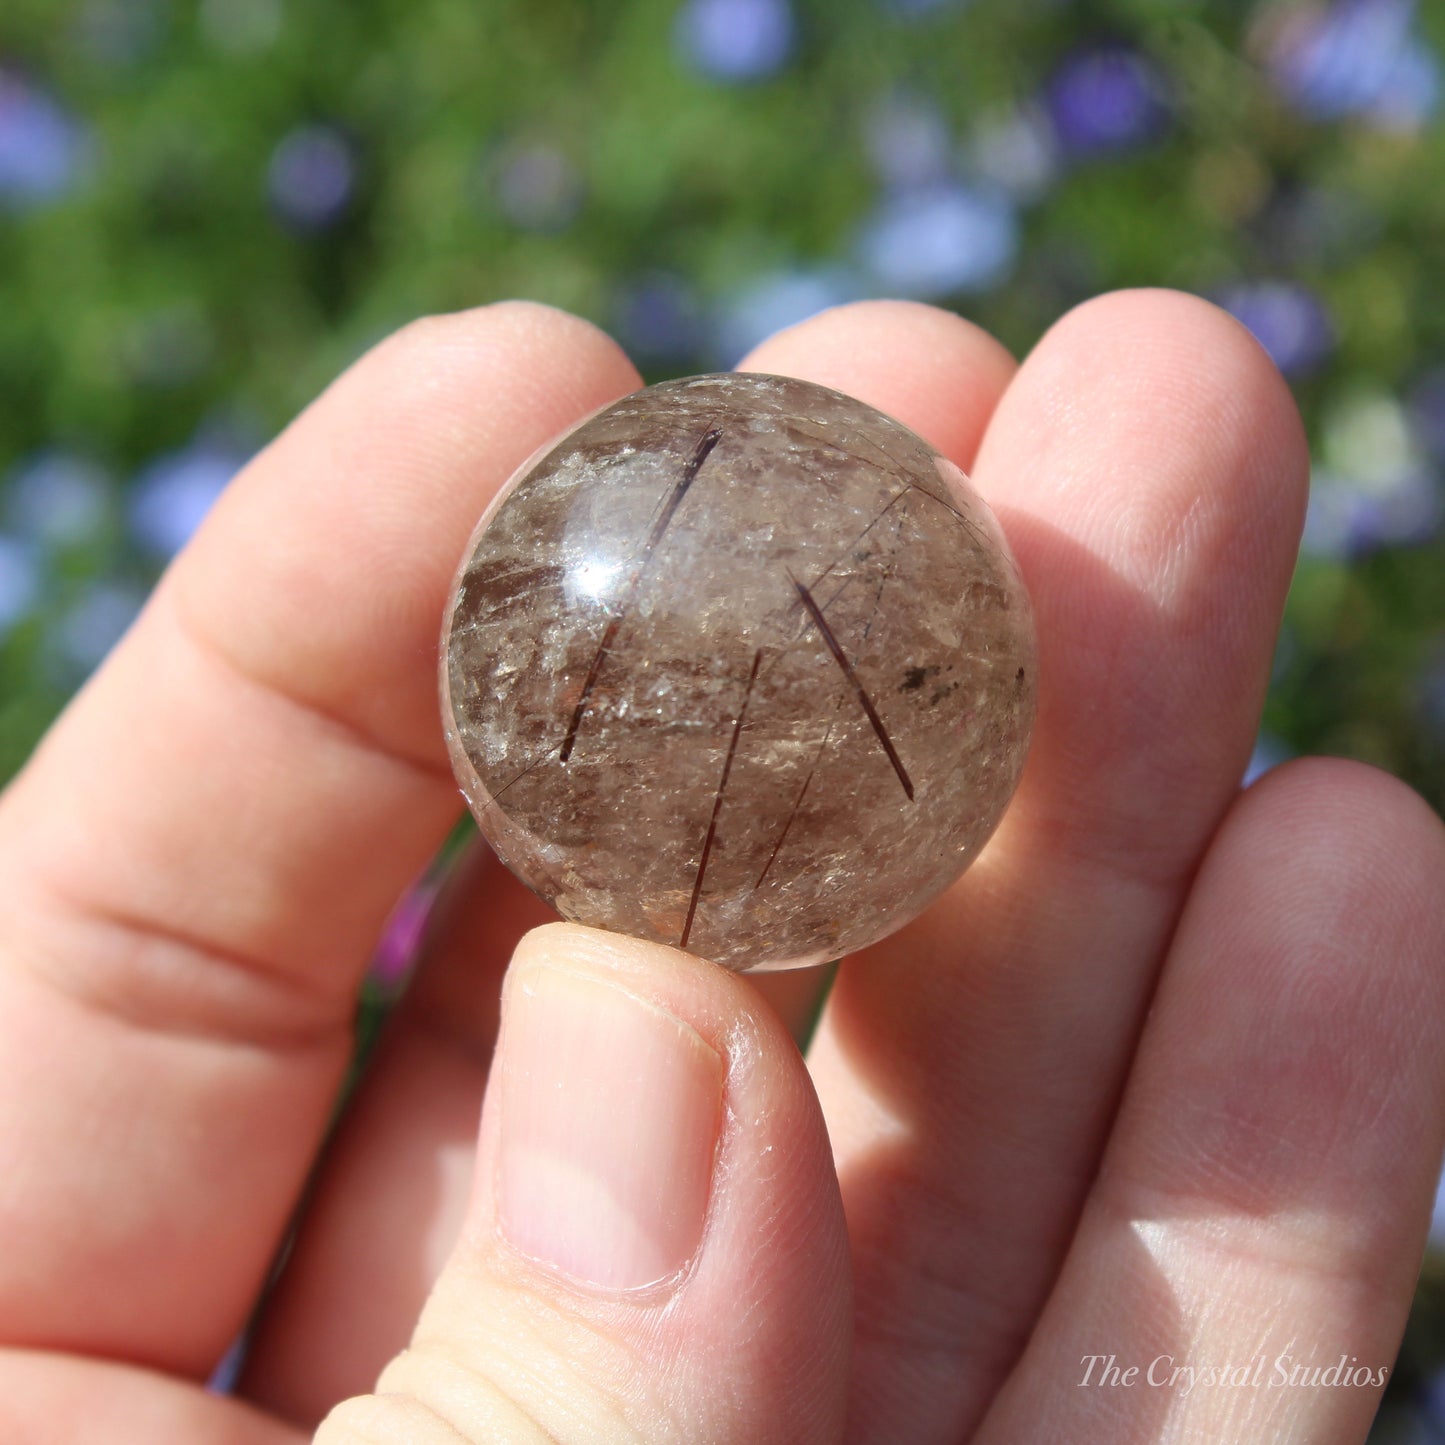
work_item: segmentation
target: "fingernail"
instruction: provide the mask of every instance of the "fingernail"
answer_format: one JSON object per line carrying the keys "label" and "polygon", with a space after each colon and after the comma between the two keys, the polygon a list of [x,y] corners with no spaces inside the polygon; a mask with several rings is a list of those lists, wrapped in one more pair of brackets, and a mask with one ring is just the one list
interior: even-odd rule
{"label": "fingernail", "polygon": [[498,1205],[502,1231],[518,1251],[586,1285],[605,1290],[631,1291],[663,1281],[683,1270],[701,1243],[722,1112],[724,1061],[689,1025],[619,987],[546,965],[528,965],[509,984],[503,1024]]}

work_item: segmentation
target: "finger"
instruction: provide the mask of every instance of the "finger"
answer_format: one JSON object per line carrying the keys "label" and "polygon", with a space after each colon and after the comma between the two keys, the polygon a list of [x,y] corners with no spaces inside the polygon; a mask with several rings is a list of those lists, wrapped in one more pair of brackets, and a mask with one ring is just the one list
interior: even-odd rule
{"label": "finger", "polygon": [[234,1399],[208,1392],[199,1385],[128,1366],[34,1351],[0,1350],[0,1438],[15,1445],[37,1442],[62,1442],[66,1445],[114,1445],[118,1442],[186,1442],[190,1445],[306,1445],[301,1432]]}
{"label": "finger", "polygon": [[[1176,936],[1114,1134],[1061,1278],[1017,1371],[991,1411],[980,1438],[1354,1442],[1364,1440],[1401,1337],[1424,1242],[1445,1136],[1445,1065],[1437,1041],[1445,1000],[1445,830],[1418,798],[1392,779],[1355,764],[1312,760],[1279,768],[1240,798],[1210,850]],[[1103,1361],[1081,1389],[1088,1356],[1105,1353],[1139,1369],[1129,1385],[1101,1384]]]}
{"label": "finger", "polygon": [[831,309],[765,340],[739,364],[739,370],[801,377],[854,396],[903,421],[967,470],[971,467],[996,404],[1018,368],[1006,348],[980,328],[951,313],[918,302],[861,301]]}
{"label": "finger", "polygon": [[[1034,743],[1019,792],[995,839],[960,884],[914,926],[842,968],[810,1056],[839,1163],[855,1256],[860,1335],[852,1380],[855,1438],[959,1439],[977,1419],[1021,1346],[1065,1248],[1127,1064],[1155,971],[1195,863],[1235,791],[1251,746],[1302,515],[1307,453],[1290,396],[1262,350],[1226,315],[1193,298],[1160,292],[1106,296],[1065,317],[1026,360],[993,416],[972,476],[1003,522],[1032,594],[1039,634],[1040,699]],[[932,395],[900,415],[925,429],[956,383],[940,371]]]}
{"label": "finger", "polygon": [[[258,1332],[244,1386],[249,1396],[293,1420],[313,1424],[339,1398],[368,1389],[386,1359],[404,1344],[455,1234],[464,1208],[467,1167],[493,1034],[500,968],[525,928],[543,921],[541,907],[507,877],[488,891],[460,876],[450,888],[458,904],[448,926],[439,926],[412,995],[395,1020],[328,1156],[281,1281]],[[829,345],[835,355],[869,367],[880,383],[913,389],[918,369],[936,364],[970,372],[974,382],[931,422],[960,454],[969,458],[983,431],[989,409],[1014,367],[999,344],[958,318],[912,303],[865,303],[829,313]],[[777,1011],[796,1038],[810,1033],[827,970],[803,970],[749,980]],[[792,332],[773,340],[769,355],[785,370]],[[916,331],[895,327],[897,317],[907,318]]]}
{"label": "finger", "polygon": [[[479,843],[451,874],[432,911],[415,979],[379,1041],[365,1077],[328,1148],[279,1279],[253,1329],[241,1391],[247,1398],[288,1420],[312,1429],[339,1400],[369,1390],[387,1361],[403,1348],[460,1232],[472,1176],[477,1126],[497,1026],[500,988],[505,964],[524,933],[556,917]],[[747,978],[796,1040],[811,1026],[819,983],[817,969]]]}
{"label": "finger", "polygon": [[462,1239],[430,1300],[409,1349],[383,1373],[377,1392],[340,1405],[317,1434],[318,1445],[344,1445],[404,1435],[409,1441],[587,1441],[822,1442],[838,1438],[850,1325],[846,1239],[827,1140],[803,1063],[779,1021],[744,981],[712,965],[663,947],[556,923],[524,938],[508,974],[498,1055],[484,1113],[474,1190]]}
{"label": "finger", "polygon": [[553,912],[509,874],[484,845],[477,843],[451,875],[434,905],[415,978],[379,1041],[364,1078],[331,1142],[279,1279],[255,1328],[242,1385],[243,1395],[284,1418],[312,1429],[337,1401],[370,1389],[387,1361],[402,1350],[460,1232],[473,1173],[478,1121],[498,1023],[501,982],[507,961],[524,932],[556,918]]}
{"label": "finger", "polygon": [[0,1254],[0,1331],[7,1340],[113,1355],[203,1376],[230,1339],[258,1290],[322,1131],[348,1054],[354,989],[382,918],[446,832],[456,809],[436,711],[435,654],[445,593],[469,531],[492,491],[535,446],[581,414],[635,385],[635,374],[613,344],[587,325],[543,307],[507,305],[411,327],[360,363],[239,478],[116,654],[48,739],[0,809],[0,1155],[30,1162],[0,1189],[0,1234],[21,1246]]}

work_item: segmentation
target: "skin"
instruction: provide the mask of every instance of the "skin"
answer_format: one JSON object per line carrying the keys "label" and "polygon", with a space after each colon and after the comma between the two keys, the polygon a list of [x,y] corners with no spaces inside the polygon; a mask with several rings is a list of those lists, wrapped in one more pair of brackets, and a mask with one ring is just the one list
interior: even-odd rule
{"label": "skin", "polygon": [[[758,985],[681,954],[545,922],[545,911],[494,865],[476,856],[444,899],[421,974],[314,1180],[286,1274],[265,1310],[238,1400],[207,1395],[201,1385],[249,1314],[318,1153],[348,1057],[355,992],[386,914],[444,836],[458,811],[434,700],[436,632],[453,567],[485,501],[537,444],[639,382],[617,346],[582,321],[513,302],[411,326],[360,361],[239,477],[125,639],[0,802],[0,1439],[274,1445],[325,1444],[486,1441],[1362,1441],[1378,1389],[1079,1388],[1085,1355],[1206,1365],[1277,1357],[1389,1365],[1403,1330],[1445,1139],[1445,831],[1406,786],[1352,762],[1300,759],[1240,792],[1302,519],[1308,458],[1289,392],[1247,333],[1207,303],[1163,291],[1095,299],[1058,322],[1021,366],[969,322],[919,305],[872,301],[830,312],[767,341],[744,365],[836,386],[900,417],[965,468],[1000,516],[1032,591],[1040,634],[1040,722],[1019,796],[981,860],[911,928],[842,966],[806,1063],[788,1036],[817,983],[807,975]],[[477,1124],[512,954],[620,985],[683,1020],[727,1060],[727,1106],[703,1247],[681,1279],[642,1298],[585,1292],[510,1249],[495,1227],[496,1106]]]}

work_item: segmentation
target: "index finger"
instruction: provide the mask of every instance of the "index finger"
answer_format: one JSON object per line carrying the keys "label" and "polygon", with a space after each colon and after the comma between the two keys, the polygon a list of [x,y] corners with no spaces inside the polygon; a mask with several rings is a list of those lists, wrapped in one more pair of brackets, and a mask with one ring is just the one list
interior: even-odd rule
{"label": "index finger", "polygon": [[367,356],[246,470],[160,586],[132,633],[63,719],[0,805],[0,1160],[0,1318],[0,1341],[116,1357],[204,1375],[244,1321],[293,1208],[348,1060],[355,989],[387,910],[441,841],[459,808],[436,711],[436,648],[445,596],[467,535],[495,487],[548,436],[639,383],[619,349],[589,325],[542,306],[509,304],[414,325]]}

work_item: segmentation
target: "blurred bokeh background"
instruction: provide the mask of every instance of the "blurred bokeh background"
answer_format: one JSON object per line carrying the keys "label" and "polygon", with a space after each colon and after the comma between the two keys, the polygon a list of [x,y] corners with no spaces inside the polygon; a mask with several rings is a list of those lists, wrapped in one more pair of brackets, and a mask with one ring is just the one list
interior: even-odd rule
{"label": "blurred bokeh background", "polygon": [[[123,631],[161,569],[243,462],[348,360],[410,317],[513,295],[550,301],[594,319],[624,341],[650,379],[728,366],[767,332],[850,297],[904,294],[960,309],[1022,352],[1072,303],[1107,287],[1160,283],[1208,295],[1249,325],[1295,387],[1314,445],[1314,493],[1254,771],[1300,751],[1336,752],[1384,765],[1445,808],[1445,12],[1439,0],[621,0],[5,0],[0,12],[0,782]],[[1377,1439],[1445,1441],[1445,1271],[1432,1258]],[[415,932],[415,907],[388,946],[400,958]]]}

